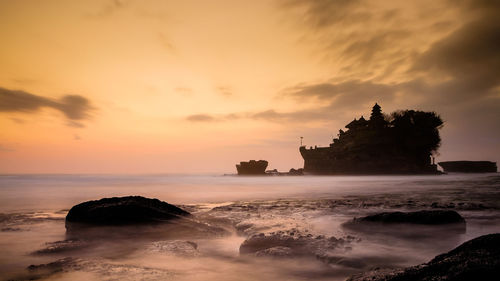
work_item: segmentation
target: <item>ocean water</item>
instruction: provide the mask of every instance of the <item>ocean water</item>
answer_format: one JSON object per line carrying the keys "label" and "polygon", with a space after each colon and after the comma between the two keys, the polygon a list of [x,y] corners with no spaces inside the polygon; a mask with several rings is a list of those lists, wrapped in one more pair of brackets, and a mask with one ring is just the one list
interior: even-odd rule
{"label": "ocean water", "polygon": [[[365,271],[375,267],[400,267],[414,265],[430,260],[436,255],[450,250],[467,240],[486,234],[500,232],[500,176],[496,174],[451,174],[435,176],[287,176],[247,177],[212,175],[0,175],[0,280],[271,280],[344,280],[352,274]],[[108,197],[138,195],[162,200],[179,206],[195,214],[189,221],[155,227],[104,228],[94,229],[92,233],[70,236],[66,233],[64,217],[72,206],[85,201]],[[409,225],[353,230],[342,225],[354,218],[385,211],[414,211],[419,210],[455,210],[466,219],[466,228],[458,230],[451,227],[426,227]]]}

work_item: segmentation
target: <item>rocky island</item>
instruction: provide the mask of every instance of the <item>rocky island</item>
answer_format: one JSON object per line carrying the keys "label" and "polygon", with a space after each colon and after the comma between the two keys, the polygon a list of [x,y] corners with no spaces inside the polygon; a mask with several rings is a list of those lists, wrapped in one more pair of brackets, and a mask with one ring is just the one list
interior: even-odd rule
{"label": "rocky island", "polygon": [[300,152],[304,160],[304,173],[316,174],[438,174],[437,166],[431,158],[432,154],[436,152],[441,142],[439,131],[443,124],[441,118],[434,112],[427,112],[411,110],[397,111],[389,115],[383,115],[380,105],[374,104],[370,117],[367,121],[362,115],[360,119],[355,119],[345,126],[347,130],[339,130],[338,137],[327,147],[312,147],[308,149],[305,145],[300,147]]}

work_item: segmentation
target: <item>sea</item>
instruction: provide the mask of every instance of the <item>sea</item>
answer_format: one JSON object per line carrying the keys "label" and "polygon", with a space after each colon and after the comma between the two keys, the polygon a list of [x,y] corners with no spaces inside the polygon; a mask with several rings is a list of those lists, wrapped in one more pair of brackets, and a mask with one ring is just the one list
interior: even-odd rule
{"label": "sea", "polygon": [[[377,268],[394,268],[418,265],[452,249],[466,241],[482,235],[500,232],[500,174],[452,174],[425,176],[263,176],[259,177],[228,175],[175,175],[165,174],[143,175],[88,175],[74,174],[0,175],[0,280],[346,280],[349,276]],[[98,227],[89,232],[67,233],[65,225],[65,216],[71,207],[84,201],[132,195],[159,199],[189,211],[194,215],[186,221],[162,226]],[[353,219],[382,212],[408,212],[422,210],[452,210],[457,212],[467,221],[465,227],[458,229],[446,226],[422,226],[408,224],[370,227],[359,229],[346,227]]]}

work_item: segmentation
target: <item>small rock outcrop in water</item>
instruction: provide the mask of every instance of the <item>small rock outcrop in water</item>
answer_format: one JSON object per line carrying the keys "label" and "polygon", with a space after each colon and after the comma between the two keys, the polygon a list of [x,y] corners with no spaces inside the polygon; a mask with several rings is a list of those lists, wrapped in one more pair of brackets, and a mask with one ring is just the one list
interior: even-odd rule
{"label": "small rock outcrop in water", "polygon": [[236,165],[238,175],[266,175],[265,171],[268,165],[268,161],[262,160],[257,161],[253,160],[248,161],[250,162],[239,162],[241,163]]}
{"label": "small rock outcrop in water", "polygon": [[303,175],[303,169],[301,168],[297,169],[291,168],[288,173],[288,175]]}
{"label": "small rock outcrop in water", "polygon": [[146,198],[139,196],[128,196],[126,197],[120,197],[106,198],[98,200],[85,202],[72,207],[66,217],[66,228],[75,223],[79,224],[100,225],[125,225],[162,222],[190,215],[190,213],[175,206],[159,200]]}
{"label": "small rock outcrop in water", "polygon": [[352,221],[355,223],[369,222],[392,223],[405,223],[418,224],[435,225],[455,223],[466,223],[463,217],[455,211],[449,210],[432,210],[428,211],[424,210],[425,211],[409,212],[386,212],[368,216],[360,218],[356,218]]}
{"label": "small rock outcrop in water", "polygon": [[381,269],[352,276],[347,281],[428,281],[455,281],[478,280],[484,281],[497,280],[500,275],[500,233],[481,236],[466,242],[449,252],[435,257],[434,259],[427,263],[403,269],[395,270]]}
{"label": "small rock outcrop in water", "polygon": [[497,167],[496,162],[484,161],[446,161],[437,163],[443,168],[445,172],[471,173],[497,173]]}

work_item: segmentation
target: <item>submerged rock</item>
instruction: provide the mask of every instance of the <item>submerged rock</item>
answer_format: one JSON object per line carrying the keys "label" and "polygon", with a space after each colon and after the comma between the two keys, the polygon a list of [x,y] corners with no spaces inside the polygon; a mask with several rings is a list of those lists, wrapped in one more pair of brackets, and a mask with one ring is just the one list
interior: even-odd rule
{"label": "submerged rock", "polygon": [[153,242],[146,248],[146,252],[152,253],[156,253],[170,255],[186,257],[194,257],[199,255],[198,247],[196,243],[191,241],[173,240],[167,240],[165,241],[157,241]]}
{"label": "submerged rock", "polygon": [[35,251],[35,252],[32,253],[36,255],[41,254],[56,254],[77,250],[88,247],[90,245],[89,242],[83,240],[75,239],[68,239],[66,240],[51,242],[46,243],[46,248]]}
{"label": "submerged rock", "polygon": [[280,246],[276,246],[255,252],[255,256],[261,257],[259,256],[276,257],[289,257],[293,255],[293,250],[289,247]]}
{"label": "submerged rock", "polygon": [[500,233],[482,236],[468,241],[449,252],[435,257],[430,262],[408,268],[392,270],[390,269],[381,269],[351,276],[347,281],[395,281],[399,280],[412,281],[450,281],[475,280],[490,281],[497,280],[500,275]]}
{"label": "submerged rock", "polygon": [[64,275],[77,272],[86,274],[84,280],[90,279],[111,281],[120,280],[170,280],[174,278],[176,273],[166,269],[138,265],[122,264],[115,262],[100,258],[88,259],[67,257],[47,264],[31,265],[27,268],[28,273],[25,277],[20,276],[16,280],[30,280],[45,279],[49,280],[56,279],[73,280],[72,275]]}
{"label": "submerged rock", "polygon": [[436,235],[436,231],[443,232],[449,234],[460,234],[465,232],[466,228],[466,223],[464,218],[454,210],[432,210],[430,211],[404,212],[386,212],[359,218],[355,218],[348,222],[342,224],[343,227],[357,231],[373,233],[379,233],[400,236],[403,238],[431,238]]}
{"label": "submerged rock", "polygon": [[68,267],[75,263],[76,259],[71,257],[68,257],[61,259],[45,264],[41,264],[35,265],[33,264],[27,267],[27,271],[28,269],[31,273],[35,273],[38,274],[32,277],[36,277],[32,279],[38,279],[46,276],[43,275],[50,275],[62,271],[64,267]]}
{"label": "submerged rock", "polygon": [[106,225],[126,225],[150,223],[154,223],[167,221],[191,215],[190,213],[175,206],[159,200],[146,198],[139,196],[121,197],[105,198],[98,200],[85,202],[72,207],[66,217],[66,226],[67,230],[73,224]]}
{"label": "submerged rock", "polygon": [[281,232],[267,234],[261,233],[247,238],[240,246],[240,254],[252,254],[258,256],[285,257],[308,256],[322,257],[329,254],[329,252],[336,250],[344,250],[348,249],[347,244],[356,239],[350,236],[345,239],[343,238],[327,237],[323,236],[303,235],[296,233],[287,233],[279,231]]}
{"label": "submerged rock", "polygon": [[16,227],[5,227],[7,228],[2,228],[0,231],[5,232],[15,232],[20,231],[23,229]]}

